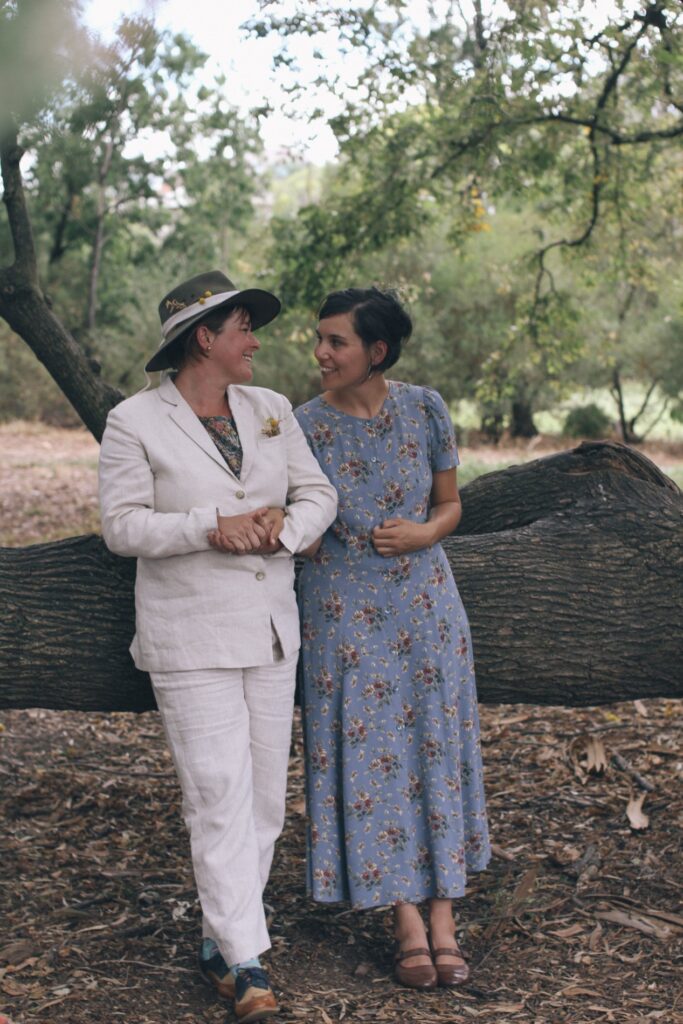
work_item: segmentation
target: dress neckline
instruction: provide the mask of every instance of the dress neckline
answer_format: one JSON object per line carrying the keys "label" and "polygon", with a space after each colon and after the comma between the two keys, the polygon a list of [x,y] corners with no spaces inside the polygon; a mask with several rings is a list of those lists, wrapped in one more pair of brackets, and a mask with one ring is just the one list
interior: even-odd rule
{"label": "dress neckline", "polygon": [[364,417],[355,415],[338,409],[329,402],[320,394],[319,401],[338,415],[343,416],[364,423],[370,423],[375,420],[383,414],[389,401],[393,396],[393,386],[395,382],[387,379],[387,392],[381,407],[375,415],[371,417]]}

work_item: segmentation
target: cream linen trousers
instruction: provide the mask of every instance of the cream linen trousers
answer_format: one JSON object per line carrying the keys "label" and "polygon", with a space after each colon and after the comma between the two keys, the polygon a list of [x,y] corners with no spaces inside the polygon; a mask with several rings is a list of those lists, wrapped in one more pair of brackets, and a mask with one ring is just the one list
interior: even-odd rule
{"label": "cream linen trousers", "polygon": [[228,965],[251,959],[270,947],[262,896],[271,866],[275,842],[284,824],[288,760],[290,747],[297,654],[283,658],[276,645],[273,663],[256,667],[151,673],[153,688],[183,794],[183,816],[189,832],[193,867],[202,911],[204,937],[214,939]]}

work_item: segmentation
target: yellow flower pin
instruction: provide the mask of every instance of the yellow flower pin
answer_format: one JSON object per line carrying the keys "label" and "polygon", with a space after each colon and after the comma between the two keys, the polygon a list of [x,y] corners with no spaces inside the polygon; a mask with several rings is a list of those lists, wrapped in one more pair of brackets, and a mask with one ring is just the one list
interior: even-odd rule
{"label": "yellow flower pin", "polygon": [[280,435],[280,420],[275,417],[267,417],[264,426],[261,431],[262,435],[273,438]]}

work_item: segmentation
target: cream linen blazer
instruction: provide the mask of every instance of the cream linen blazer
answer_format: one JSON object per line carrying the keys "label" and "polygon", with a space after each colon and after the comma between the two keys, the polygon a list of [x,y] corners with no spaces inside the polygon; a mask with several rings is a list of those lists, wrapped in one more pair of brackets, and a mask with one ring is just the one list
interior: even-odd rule
{"label": "cream linen blazer", "polygon": [[[109,549],[120,556],[136,557],[136,633],[130,649],[137,668],[152,672],[263,665],[273,661],[271,623],[287,656],[296,652],[300,644],[298,612],[294,592],[294,553],[307,547],[328,528],[336,514],[337,494],[319,467],[285,397],[262,387],[230,385],[227,395],[243,448],[243,464],[239,480],[232,472],[195,414],[168,377],[156,390],[140,393],[122,402],[109,413],[101,447],[99,474],[102,535]],[[280,539],[285,548],[272,555],[233,555],[211,549],[206,536],[216,525],[216,508],[226,517],[263,506],[288,508]],[[279,435],[270,438],[263,433],[267,418],[279,420]]]}

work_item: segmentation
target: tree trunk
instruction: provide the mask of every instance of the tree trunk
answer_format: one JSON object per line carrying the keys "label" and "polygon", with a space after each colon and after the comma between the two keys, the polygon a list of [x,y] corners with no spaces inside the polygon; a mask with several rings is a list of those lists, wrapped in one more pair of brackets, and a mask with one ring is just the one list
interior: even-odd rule
{"label": "tree trunk", "polygon": [[[570,451],[481,477],[462,489],[464,514],[460,530],[444,543],[470,618],[474,642],[479,695],[483,702],[524,702],[584,706],[640,697],[683,697],[683,499],[678,488],[645,457],[619,444],[591,443]],[[79,710],[146,710],[154,705],[148,678],[135,670],[127,650],[134,630],[133,582],[135,562],[110,555],[98,537],[90,536],[22,549],[0,549],[0,594],[5,612],[0,622],[0,708],[37,706]]]}
{"label": "tree trunk", "polygon": [[622,441],[627,444],[638,444],[642,439],[635,434],[635,420],[626,417],[624,396],[619,368],[615,367],[612,378],[612,384],[610,390],[617,406],[620,430]]}
{"label": "tree trunk", "polygon": [[0,707],[41,707],[80,710],[128,710],[143,711],[155,706],[147,674],[136,671],[128,650],[135,628],[134,589],[135,561],[110,554],[99,536],[89,535],[54,543],[15,549],[0,548],[0,606],[4,609],[0,623]]}
{"label": "tree trunk", "polygon": [[118,390],[105,383],[98,375],[98,366],[89,360],[84,351],[53,314],[38,285],[29,282],[11,269],[0,271],[0,314],[16,334],[23,338],[47,369],[97,440],[101,439],[109,410],[124,397]]}
{"label": "tree trunk", "polygon": [[513,438],[531,438],[536,436],[538,432],[533,420],[533,413],[531,405],[527,401],[521,400],[512,402],[511,415],[510,433]]}
{"label": "tree trunk", "polygon": [[62,211],[55,229],[54,235],[47,266],[51,267],[60,260],[61,260],[67,250],[65,239],[68,224],[71,216],[76,193],[69,184],[67,191],[67,195],[62,207]]}

